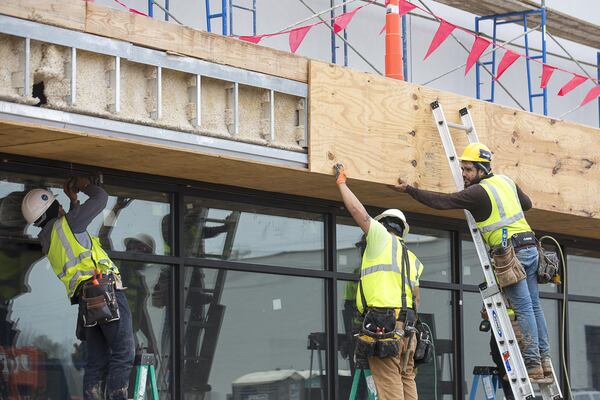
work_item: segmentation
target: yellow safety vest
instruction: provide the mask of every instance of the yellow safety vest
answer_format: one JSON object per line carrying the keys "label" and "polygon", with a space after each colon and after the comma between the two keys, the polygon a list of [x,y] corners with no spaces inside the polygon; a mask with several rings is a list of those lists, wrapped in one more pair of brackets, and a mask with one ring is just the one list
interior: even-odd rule
{"label": "yellow safety vest", "polygon": [[[398,309],[402,307],[402,277],[401,272],[403,252],[403,248],[398,237],[390,233],[385,249],[378,257],[371,259],[365,254],[362,260],[360,284],[357,290],[356,299],[357,308],[360,313],[364,312],[360,290],[362,286],[365,299],[368,307],[394,308]],[[413,289],[418,283],[418,279],[424,267],[414,254],[408,250],[409,265],[406,267],[405,274],[406,281],[404,283],[406,298],[406,306],[411,309],[413,305],[412,295]]]}
{"label": "yellow safety vest", "polygon": [[64,216],[55,221],[52,229],[50,246],[48,254],[48,258],[56,275],[65,286],[68,296],[73,297],[76,289],[80,283],[92,277],[96,268],[104,273],[109,270],[114,273],[118,273],[118,269],[102,248],[99,239],[90,235],[91,243],[91,249],[83,246],[79,243],[68,224],[66,217]]}
{"label": "yellow safety vest", "polygon": [[502,243],[502,229],[507,228],[508,239],[515,234],[525,232],[531,232],[531,229],[526,220],[519,200],[515,183],[509,177],[502,175],[495,175],[481,181],[480,184],[484,189],[490,198],[492,209],[490,216],[484,221],[476,223],[484,239],[490,247],[497,246]]}

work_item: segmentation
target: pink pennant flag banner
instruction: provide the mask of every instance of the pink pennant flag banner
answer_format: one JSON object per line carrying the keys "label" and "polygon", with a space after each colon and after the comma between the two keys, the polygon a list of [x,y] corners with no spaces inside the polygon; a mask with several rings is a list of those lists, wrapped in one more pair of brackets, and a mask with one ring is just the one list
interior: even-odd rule
{"label": "pink pennant flag banner", "polygon": [[466,75],[485,50],[491,43],[491,42],[481,37],[477,36],[474,42],[468,57],[466,64],[465,75]]}
{"label": "pink pennant flag banner", "polygon": [[399,5],[399,15],[402,16],[408,13],[416,8],[416,5],[413,4],[405,0],[400,0]]}
{"label": "pink pennant flag banner", "polygon": [[355,14],[361,7],[357,7],[357,8],[349,12],[342,14],[335,18],[333,26],[335,34],[345,29],[351,21]]}
{"label": "pink pennant flag banner", "polygon": [[444,20],[441,20],[440,24],[431,42],[427,52],[424,58],[424,60],[428,58],[445,40],[452,32],[456,27],[455,25],[449,23]]}
{"label": "pink pennant flag banner", "polygon": [[572,79],[563,86],[558,93],[558,96],[563,96],[565,95],[587,80],[589,78],[576,74],[572,74],[574,75]]}
{"label": "pink pennant flag banner", "polygon": [[308,26],[301,27],[292,30],[289,35],[289,40],[290,52],[295,53],[302,42],[309,31],[314,25],[310,25]]}
{"label": "pink pennant flag banner", "polygon": [[542,72],[542,76],[540,86],[542,89],[546,88],[549,81],[556,68],[550,65],[544,64],[543,63]]}
{"label": "pink pennant flag banner", "polygon": [[518,59],[520,58],[520,54],[514,52],[509,50],[508,49],[505,53],[498,66],[498,70],[496,75],[495,80],[498,80],[503,73]]}
{"label": "pink pennant flag banner", "polygon": [[600,85],[596,85],[589,91],[582,102],[580,106],[583,106],[600,96]]}
{"label": "pink pennant flag banner", "polygon": [[239,38],[240,40],[256,44],[259,43],[264,36],[263,35],[260,35],[256,36],[239,36]]}

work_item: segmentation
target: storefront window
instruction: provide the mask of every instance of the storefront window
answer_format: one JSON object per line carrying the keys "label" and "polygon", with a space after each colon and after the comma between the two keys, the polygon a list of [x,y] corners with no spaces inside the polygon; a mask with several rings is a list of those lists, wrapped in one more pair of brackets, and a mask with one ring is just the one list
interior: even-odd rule
{"label": "storefront window", "polygon": [[316,269],[324,269],[324,226],[323,217],[319,214],[295,211],[198,198],[186,197],[184,215],[184,238],[185,254],[190,257],[219,259],[257,264]]}
{"label": "storefront window", "polygon": [[[570,362],[570,367],[569,374],[574,396],[579,393],[582,398],[592,398],[600,396],[600,313],[597,312],[600,304],[571,302],[569,304],[569,344],[568,351]],[[586,392],[589,396],[583,397]]]}
{"label": "storefront window", "polygon": [[567,258],[568,286],[569,294],[576,295],[598,296],[599,291],[597,283],[600,282],[600,251],[594,250],[587,250],[572,248],[567,249],[568,254]]}
{"label": "storefront window", "polygon": [[351,218],[345,217],[338,217],[336,227],[337,261],[337,271],[359,275],[362,257],[361,245],[360,244],[364,236],[362,231],[354,222]]}
{"label": "storefront window", "polygon": [[321,280],[295,277],[190,267],[185,268],[185,325],[183,354],[185,363],[183,394],[185,398],[201,398],[208,393],[210,398],[256,399],[269,398],[274,393],[281,391],[289,394],[284,398],[295,399],[312,398],[326,399],[327,390],[325,376],[326,361],[324,323],[324,286]]}
{"label": "storefront window", "polygon": [[420,399],[429,399],[451,400],[456,398],[454,391],[455,374],[453,365],[455,356],[452,332],[452,310],[451,291],[446,291],[420,288],[421,303],[419,309],[419,318],[430,327],[435,345],[435,357],[431,363],[419,367],[416,380]]}

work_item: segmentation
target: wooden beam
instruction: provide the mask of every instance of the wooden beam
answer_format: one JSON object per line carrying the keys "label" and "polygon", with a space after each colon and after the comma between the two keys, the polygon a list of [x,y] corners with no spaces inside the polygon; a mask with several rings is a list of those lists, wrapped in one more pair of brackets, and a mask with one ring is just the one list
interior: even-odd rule
{"label": "wooden beam", "polygon": [[[246,188],[337,201],[341,201],[333,177],[329,170],[324,173],[311,172],[305,169],[283,167],[210,155],[188,150],[176,150],[160,146],[149,145],[142,141],[130,141],[80,133],[63,129],[0,120],[0,153],[34,157],[122,170],[198,181],[200,186],[205,182],[237,186]],[[430,209],[412,200],[410,196],[394,192],[384,184],[358,179],[355,171],[351,170],[349,184],[353,190],[365,204],[385,208],[396,207],[408,212],[462,219],[462,211],[444,212]],[[600,239],[600,219],[555,212],[537,208],[527,213],[528,220],[535,229],[596,239]],[[401,158],[394,158],[393,162],[400,166],[412,165]],[[420,147],[426,146],[426,140],[418,139]],[[439,171],[445,170],[443,164],[438,166]]]}
{"label": "wooden beam", "polygon": [[[331,174],[333,162],[343,162],[348,168],[350,178],[384,184],[394,184],[398,177],[403,177],[425,189],[441,192],[454,192],[454,185],[429,105],[433,100],[439,100],[449,120],[459,124],[458,110],[463,107],[469,107],[480,140],[488,144],[494,153],[493,170],[509,175],[531,196],[537,212],[584,217],[589,220],[600,221],[600,203],[596,200],[600,187],[599,129],[550,118],[416,85],[337,67],[320,62],[311,61],[309,91],[310,101],[310,169],[312,173]],[[459,153],[467,143],[464,132],[453,132],[454,143]]]}
{"label": "wooden beam", "polygon": [[307,82],[308,72],[308,59],[287,52],[276,50],[211,33],[205,32],[163,21],[88,3],[85,30],[89,33],[123,40],[143,46],[169,51],[223,64],[303,82]]}
{"label": "wooden beam", "polygon": [[86,2],[82,1],[48,0],[2,0],[0,3],[0,14],[3,14],[46,24],[53,25],[75,30],[83,31],[85,27],[86,9]]}
{"label": "wooden beam", "polygon": [[[595,49],[600,48],[600,26],[596,25],[592,23],[546,7],[547,19],[547,29],[552,35],[591,47]],[[501,1],[493,0],[435,0],[438,2],[444,4],[481,16],[538,9],[540,5],[528,0],[505,0]],[[540,23],[540,18],[532,16],[528,18],[530,27]]]}

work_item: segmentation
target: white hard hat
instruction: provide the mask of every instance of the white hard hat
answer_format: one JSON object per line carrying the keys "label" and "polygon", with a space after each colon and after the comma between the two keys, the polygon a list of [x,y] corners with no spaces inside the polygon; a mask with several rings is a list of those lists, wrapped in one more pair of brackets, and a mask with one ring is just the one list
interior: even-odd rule
{"label": "white hard hat", "polygon": [[378,221],[379,221],[384,218],[394,218],[398,219],[402,221],[404,227],[403,234],[403,239],[404,237],[405,239],[409,232],[409,225],[403,212],[398,209],[389,209],[373,218]]}
{"label": "white hard hat", "polygon": [[150,252],[153,252],[155,249],[155,242],[153,238],[149,235],[144,233],[140,233],[138,234],[137,234],[133,237],[128,237],[124,239],[124,243],[126,247],[133,241],[133,242],[137,242],[142,244],[147,247]]}
{"label": "white hard hat", "polygon": [[45,189],[33,189],[26,194],[21,205],[21,211],[26,221],[30,224],[32,224],[42,217],[55,200],[55,196],[49,191]]}

